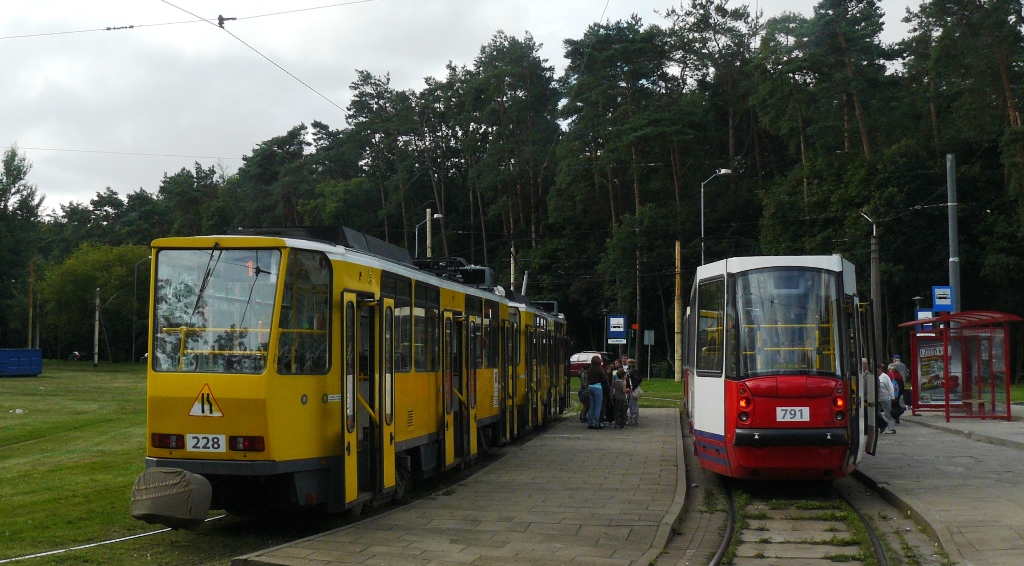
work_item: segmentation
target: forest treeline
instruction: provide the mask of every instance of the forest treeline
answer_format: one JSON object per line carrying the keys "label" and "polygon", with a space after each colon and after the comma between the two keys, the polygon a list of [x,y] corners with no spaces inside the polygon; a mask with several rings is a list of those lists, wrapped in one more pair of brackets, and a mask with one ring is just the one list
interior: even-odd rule
{"label": "forest treeline", "polygon": [[[657,334],[654,361],[670,359],[675,240],[681,240],[684,286],[701,260],[701,185],[705,181],[704,227],[707,262],[735,255],[840,253],[858,265],[861,294],[867,296],[870,225],[861,212],[876,220],[881,241],[883,300],[889,349],[904,349],[908,338],[895,325],[913,317],[913,298],[947,282],[946,154],[956,155],[963,307],[1024,313],[1024,133],[1020,119],[1024,66],[1024,14],[1021,0],[927,0],[904,16],[911,32],[896,44],[881,41],[883,10],[875,0],[821,0],[809,16],[789,13],[765,20],[741,5],[723,0],[686,0],[651,23],[636,18],[592,24],[581,37],[563,40],[566,69],[558,76],[531,35],[496,33],[471,62],[451,62],[442,77],[428,77],[419,91],[393,87],[386,70],[358,70],[342,128],[314,121],[257,144],[234,173],[199,165],[164,176],[156,193],[101,191],[88,203],[74,202],[44,216],[40,191],[26,181],[31,165],[16,148],[5,151],[0,191],[0,345],[26,345],[30,272],[33,268],[40,342],[46,356],[63,357],[71,350],[90,350],[94,289],[100,287],[105,330],[100,355],[119,361],[144,350],[148,243],[159,236],[222,233],[234,227],[345,225],[413,250],[428,208],[443,216],[435,222],[435,254],[455,255],[495,269],[502,285],[520,288],[527,271],[529,297],[557,300],[568,317],[577,349],[599,348],[604,312],[620,312]],[[509,280],[514,249],[516,282]],[[721,168],[733,174],[709,178]]]}

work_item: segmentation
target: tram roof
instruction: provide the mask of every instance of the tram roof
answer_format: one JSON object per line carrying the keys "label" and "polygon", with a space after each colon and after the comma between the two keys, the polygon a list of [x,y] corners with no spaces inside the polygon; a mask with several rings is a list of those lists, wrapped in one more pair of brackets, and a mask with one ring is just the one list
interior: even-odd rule
{"label": "tram roof", "polygon": [[215,244],[231,242],[248,246],[260,246],[285,247],[321,251],[331,256],[342,257],[347,261],[384,270],[422,282],[444,288],[458,288],[461,292],[488,300],[503,302],[521,310],[528,310],[536,314],[564,321],[564,315],[548,313],[528,303],[520,302],[487,290],[480,289],[455,281],[443,278],[410,265],[393,261],[366,251],[318,239],[293,238],[285,236],[269,235],[230,234],[226,235],[191,236],[161,238],[153,241],[152,247],[169,248],[183,247],[194,248],[209,248]]}
{"label": "tram roof", "polygon": [[758,269],[766,269],[778,267],[800,267],[821,269],[842,274],[845,291],[850,294],[855,294],[857,290],[854,265],[839,254],[827,255],[781,256],[753,256],[728,258],[698,267],[696,275],[696,280],[728,273],[738,273]]}
{"label": "tram roof", "polygon": [[801,267],[818,268],[839,272],[853,266],[838,254],[832,255],[782,256],[756,256],[727,258],[699,267],[698,272],[707,271],[713,273],[734,273],[758,269],[777,267]]}

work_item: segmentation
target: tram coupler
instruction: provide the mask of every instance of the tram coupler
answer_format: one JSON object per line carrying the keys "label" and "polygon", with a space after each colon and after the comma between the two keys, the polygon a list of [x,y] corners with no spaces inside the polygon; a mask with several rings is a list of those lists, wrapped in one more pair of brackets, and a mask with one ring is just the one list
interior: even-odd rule
{"label": "tram coupler", "polygon": [[212,495],[212,486],[205,477],[181,469],[156,467],[146,469],[138,478],[133,487],[131,497],[131,513],[134,518],[152,524],[159,524],[175,529],[197,530],[206,519],[210,507]]}

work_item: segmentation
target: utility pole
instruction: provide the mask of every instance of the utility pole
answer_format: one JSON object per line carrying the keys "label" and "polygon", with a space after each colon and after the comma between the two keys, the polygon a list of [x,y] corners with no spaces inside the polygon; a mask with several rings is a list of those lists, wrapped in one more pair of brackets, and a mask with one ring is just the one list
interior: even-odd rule
{"label": "utility pole", "polygon": [[426,254],[428,258],[432,257],[432,210],[427,208],[426,215]]}
{"label": "utility pole", "polygon": [[98,367],[99,332],[100,324],[100,289],[96,287],[95,294],[95,317],[94,330],[93,353],[94,368]]}
{"label": "utility pole", "polygon": [[682,381],[683,340],[682,339],[682,320],[683,316],[682,307],[681,252],[681,242],[677,239],[675,243],[675,286],[674,309],[675,313],[674,328],[674,343],[675,347],[674,358],[674,378],[677,383]]}
{"label": "utility pole", "polygon": [[871,297],[874,333],[875,359],[869,369],[874,372],[874,363],[881,363],[885,359],[882,349],[883,341],[882,337],[880,260],[879,241],[877,233],[877,222],[861,211],[862,216],[872,223],[872,234],[870,242],[870,261]]}
{"label": "utility pole", "polygon": [[961,312],[960,271],[958,252],[957,199],[956,176],[956,165],[955,154],[950,153],[946,155],[947,177],[947,204],[949,231],[949,282],[953,297],[953,312]]}
{"label": "utility pole", "polygon": [[516,275],[515,274],[516,261],[515,259],[516,253],[514,240],[511,245],[510,262],[510,290],[514,291]]}
{"label": "utility pole", "polygon": [[34,258],[30,262],[29,286],[28,295],[28,333],[27,348],[33,348],[33,336],[34,292]]}

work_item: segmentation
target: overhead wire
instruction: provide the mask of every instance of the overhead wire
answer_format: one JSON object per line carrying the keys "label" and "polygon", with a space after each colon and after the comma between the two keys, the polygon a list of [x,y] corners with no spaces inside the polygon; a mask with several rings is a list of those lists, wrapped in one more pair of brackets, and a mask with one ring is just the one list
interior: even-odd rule
{"label": "overhead wire", "polygon": [[[152,27],[158,27],[206,22],[208,20],[195,16],[199,19],[147,24],[132,24],[75,30],[47,32],[7,36],[0,36],[0,40],[20,39],[51,36],[113,31],[131,30]],[[234,18],[240,21],[317,10],[339,7],[372,2],[377,0],[353,0],[351,1],[312,7],[248,16],[241,16]]]}
{"label": "overhead wire", "polygon": [[[193,20],[147,24],[137,24],[55,32],[48,32],[0,37],[1,40],[86,33],[104,31],[112,31],[205,22],[222,29],[235,39],[338,109],[344,111],[338,104],[233,33],[214,22],[164,0],[160,0],[164,3],[197,18]],[[97,154],[200,159],[237,160],[244,159],[240,157],[228,157],[162,153],[130,152],[65,148],[31,147],[19,146],[23,150]],[[372,2],[377,0],[352,0],[347,2],[261,14],[235,17],[234,20],[248,20],[360,4]],[[6,149],[13,149],[14,146],[2,146]]]}
{"label": "overhead wire", "polygon": [[344,112],[343,108],[332,100],[279,64],[236,35],[226,28],[211,20],[205,19],[189,11],[166,0],[159,0],[172,7],[204,21],[215,27],[219,28],[273,65],[335,107]]}
{"label": "overhead wire", "polygon": [[205,156],[201,155],[173,154],[138,152],[130,152],[99,150],[94,150],[63,148],[55,148],[35,147],[8,145],[6,146],[1,146],[5,149],[13,149],[39,151],[64,152],[96,154],[125,155],[160,157],[187,158],[199,159],[238,160],[244,159],[240,157]]}

